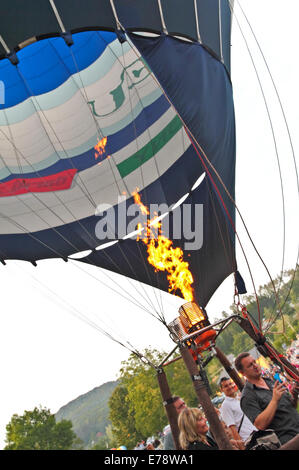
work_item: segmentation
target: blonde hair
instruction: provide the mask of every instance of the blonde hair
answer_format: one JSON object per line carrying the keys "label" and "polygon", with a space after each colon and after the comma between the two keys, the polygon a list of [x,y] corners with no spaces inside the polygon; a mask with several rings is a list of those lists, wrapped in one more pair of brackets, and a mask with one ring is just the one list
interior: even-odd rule
{"label": "blonde hair", "polygon": [[182,449],[187,449],[190,443],[197,441],[201,441],[205,443],[207,442],[206,436],[198,434],[197,427],[197,423],[198,419],[200,419],[205,416],[202,411],[197,408],[191,408],[185,407],[180,413],[178,417],[178,426],[180,431],[179,438],[180,445]]}

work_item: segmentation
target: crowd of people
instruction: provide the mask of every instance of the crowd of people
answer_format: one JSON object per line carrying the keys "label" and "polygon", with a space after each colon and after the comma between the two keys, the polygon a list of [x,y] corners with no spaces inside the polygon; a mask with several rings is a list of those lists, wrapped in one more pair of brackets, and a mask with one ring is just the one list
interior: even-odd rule
{"label": "crowd of people", "polygon": [[[215,408],[231,447],[235,450],[244,450],[248,448],[248,443],[254,435],[259,435],[258,431],[272,430],[278,443],[276,447],[284,445],[293,439],[299,437],[299,413],[297,412],[299,387],[297,382],[291,377],[286,374],[282,374],[278,367],[272,366],[264,370],[249,352],[242,352],[235,360],[235,368],[244,377],[244,387],[241,393],[230,377],[222,377],[219,384],[219,390],[222,394],[223,400],[219,408]],[[179,447],[184,450],[219,450],[219,446],[200,405],[196,408],[188,407],[184,400],[178,396],[173,396],[173,404],[178,416],[179,440]],[[154,441],[140,443],[134,448],[138,450],[176,450],[175,441],[169,425],[166,432]],[[291,353],[298,358],[298,339],[293,343]],[[293,360],[292,363],[298,367],[298,361]]]}

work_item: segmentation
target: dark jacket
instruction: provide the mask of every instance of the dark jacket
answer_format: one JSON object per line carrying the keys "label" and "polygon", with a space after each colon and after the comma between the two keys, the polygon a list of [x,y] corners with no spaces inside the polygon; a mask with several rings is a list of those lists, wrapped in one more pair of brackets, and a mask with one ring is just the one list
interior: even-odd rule
{"label": "dark jacket", "polygon": [[[279,401],[277,409],[273,419],[269,425],[269,428],[274,430],[282,444],[287,442],[299,433],[299,415],[292,403],[292,398],[288,392],[285,392]],[[257,417],[268,405],[272,398],[273,393],[272,391],[274,382],[267,378],[263,378],[269,387],[269,390],[259,387],[247,381],[243,389],[241,399],[241,409],[253,424]]]}
{"label": "dark jacket", "polygon": [[209,436],[207,436],[208,445],[201,441],[196,441],[192,443],[189,444],[188,449],[189,450],[219,450],[219,449],[215,441]]}

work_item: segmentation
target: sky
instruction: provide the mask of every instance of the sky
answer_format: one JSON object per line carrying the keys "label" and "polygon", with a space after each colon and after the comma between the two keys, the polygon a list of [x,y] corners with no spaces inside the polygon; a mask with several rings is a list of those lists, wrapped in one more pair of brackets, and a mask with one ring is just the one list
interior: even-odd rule
{"label": "sky", "polygon": [[[0,399],[0,448],[4,447],[5,427],[14,413],[20,414],[40,405],[56,413],[61,406],[107,381],[116,379],[122,361],[129,356],[128,350],[106,337],[100,329],[112,332],[122,341],[129,341],[132,346],[140,350],[151,346],[170,352],[175,345],[170,339],[167,331],[158,320],[128,300],[124,296],[145,306],[150,298],[157,310],[162,309],[168,322],[177,317],[182,300],[110,273],[108,275],[100,269],[73,261],[46,260],[38,262],[37,269],[27,262],[9,261],[6,266],[0,266],[1,297],[2,303],[0,319],[0,348],[2,385]],[[256,44],[252,39],[252,33],[236,2],[236,16],[233,22],[232,49],[232,76],[237,128],[236,202],[252,238],[273,277],[278,275],[282,267],[283,249],[283,212],[276,146],[284,185],[286,227],[284,269],[294,268],[298,249],[298,200],[295,170],[291,146],[277,98]],[[299,75],[296,46],[299,42],[297,23],[299,11],[298,0],[274,0],[241,0],[241,4],[261,47],[275,82],[284,110],[296,155],[299,149],[298,134],[298,83]],[[237,217],[237,231],[251,269],[256,287],[269,281],[268,275],[250,244],[239,217]],[[233,283],[231,275],[217,290],[207,307],[210,320],[220,317],[222,310],[228,310],[233,301]],[[254,292],[249,272],[239,241],[237,247],[238,267],[246,283],[248,292]],[[275,137],[275,145],[262,93],[246,46],[237,23],[239,22],[255,63],[268,106]],[[114,290],[119,284],[123,290],[119,296]]]}

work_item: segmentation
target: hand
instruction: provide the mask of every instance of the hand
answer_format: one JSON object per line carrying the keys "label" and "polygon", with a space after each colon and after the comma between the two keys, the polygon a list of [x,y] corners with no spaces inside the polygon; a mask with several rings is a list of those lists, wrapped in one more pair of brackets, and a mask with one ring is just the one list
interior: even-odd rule
{"label": "hand", "polygon": [[276,381],[274,385],[273,392],[273,400],[277,402],[279,402],[282,396],[286,391],[287,390],[283,383],[281,383],[278,381]]}
{"label": "hand", "polygon": [[152,444],[148,444],[146,448],[146,450],[155,450],[154,446]]}
{"label": "hand", "polygon": [[243,441],[232,439],[231,438],[230,442],[234,450],[245,450],[245,446],[243,442]]}
{"label": "hand", "polygon": [[236,450],[245,450],[245,446],[243,441],[242,440],[238,440],[232,439],[230,441],[232,445],[232,447]]}

